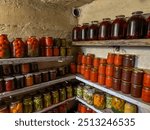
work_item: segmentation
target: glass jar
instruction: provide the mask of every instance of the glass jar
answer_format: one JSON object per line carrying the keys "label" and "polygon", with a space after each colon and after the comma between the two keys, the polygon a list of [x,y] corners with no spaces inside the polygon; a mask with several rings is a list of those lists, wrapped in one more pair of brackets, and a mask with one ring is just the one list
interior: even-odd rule
{"label": "glass jar", "polygon": [[31,97],[25,97],[23,100],[23,112],[26,113],[32,113],[33,111],[33,102]]}
{"label": "glass jar", "polygon": [[13,67],[12,68],[13,74],[21,74],[21,69],[20,64],[15,64],[11,66]]}
{"label": "glass jar", "polygon": [[114,64],[114,62],[115,54],[113,53],[108,53],[107,58],[107,64]]}
{"label": "glass jar", "polygon": [[45,72],[41,72],[42,78],[42,82],[48,82],[49,80],[49,75],[48,71],[43,71]]}
{"label": "glass jar", "polygon": [[123,68],[122,71],[122,80],[123,80],[127,82],[131,82],[131,79],[132,69],[127,68]]}
{"label": "glass jar", "polygon": [[73,90],[71,85],[67,85],[69,86],[66,86],[67,98],[68,99],[73,97]]}
{"label": "glass jar", "polygon": [[112,88],[117,91],[120,91],[121,89],[121,80],[119,79],[113,78],[113,83]]}
{"label": "glass jar", "polygon": [[98,74],[105,75],[106,75],[106,64],[99,64],[98,70]]}
{"label": "glass jar", "polygon": [[53,49],[53,56],[59,56],[60,54],[60,50],[58,46],[54,46]]}
{"label": "glass jar", "polygon": [[142,96],[141,97],[144,102],[146,102],[150,103],[150,88],[148,87],[143,87],[142,90]]}
{"label": "glass jar", "polygon": [[82,26],[78,25],[74,27],[72,31],[72,40],[75,41],[80,41],[81,39],[81,27]]}
{"label": "glass jar", "polygon": [[46,57],[50,57],[53,56],[53,50],[51,46],[50,47],[46,47],[45,50],[45,55]]}
{"label": "glass jar", "polygon": [[67,65],[63,67],[65,67],[65,74],[69,74],[70,72],[70,67],[71,66]]}
{"label": "glass jar", "polygon": [[35,62],[30,64],[31,66],[31,72],[38,72],[39,71],[38,67],[38,63]]}
{"label": "glass jar", "polygon": [[106,76],[113,76],[113,67],[115,66],[107,64],[106,67]]}
{"label": "glass jar", "polygon": [[53,90],[52,92],[51,90],[52,96],[52,100],[53,104],[55,104],[59,103],[59,94],[58,90]]}
{"label": "glass jar", "polygon": [[3,76],[3,67],[4,66],[0,65],[0,78],[4,77]]}
{"label": "glass jar", "polygon": [[98,83],[101,85],[105,85],[105,81],[106,79],[105,75],[103,75],[99,74],[98,77]]}
{"label": "glass jar", "polygon": [[48,36],[46,36],[45,39],[45,45],[46,47],[50,47],[53,46],[53,38]]}
{"label": "glass jar", "polygon": [[97,40],[98,38],[98,21],[94,21],[90,22],[93,23],[89,26],[88,31],[88,40]]}
{"label": "glass jar", "polygon": [[26,43],[27,45],[27,56],[30,57],[35,57],[39,56],[39,42],[36,38],[35,36],[32,36],[28,38]]}
{"label": "glass jar", "polygon": [[84,84],[82,83],[80,83],[77,87],[77,97],[82,98],[83,96],[83,88]]}
{"label": "glass jar", "polygon": [[55,38],[54,41],[54,46],[56,46],[60,47],[61,45],[61,39],[59,38]]}
{"label": "glass jar", "polygon": [[6,105],[2,105],[1,107],[0,105],[0,113],[9,113],[9,111]]}
{"label": "glass jar", "polygon": [[12,69],[12,65],[3,65],[2,70],[3,68],[3,75],[5,76],[9,76],[13,74]]}
{"label": "glass jar", "polygon": [[96,68],[92,68],[91,71],[90,76],[90,80],[93,82],[97,82],[98,80],[98,70]]}
{"label": "glass jar", "polygon": [[77,64],[81,65],[82,63],[82,58],[83,54],[84,53],[78,52],[76,61],[77,63]]}
{"label": "glass jar", "polygon": [[131,55],[127,54],[123,56],[123,67],[126,67],[131,68],[135,66],[135,55]]}
{"label": "glass jar", "polygon": [[58,68],[59,72],[59,76],[64,76],[65,74],[65,67],[60,67]]}
{"label": "glass jar", "polygon": [[82,27],[81,28],[81,40],[84,41],[88,40],[88,33],[89,23],[83,23]]}
{"label": "glass jar", "polygon": [[76,74],[77,67],[75,63],[71,63],[70,66],[70,70],[72,74]]}
{"label": "glass jar", "polygon": [[38,73],[33,73],[34,80],[34,84],[40,84],[42,81],[42,77],[41,72],[36,72]]}
{"label": "glass jar", "polygon": [[141,96],[142,90],[142,85],[136,85],[132,84],[131,87],[131,96],[138,98],[142,97]]}
{"label": "glass jar", "polygon": [[95,91],[96,90],[92,89],[89,88],[86,94],[86,102],[91,105],[93,104],[93,95]]}
{"label": "glass jar", "polygon": [[33,79],[33,74],[27,74],[26,76],[25,74],[25,79],[26,87],[28,87],[32,86],[34,82]]}
{"label": "glass jar", "polygon": [[113,39],[122,39],[126,37],[126,33],[127,25],[125,18],[125,16],[123,15],[120,15],[116,16],[116,18],[113,22],[112,24],[111,37]]}
{"label": "glass jar", "polygon": [[67,46],[66,51],[67,56],[72,56],[72,47],[68,47]]}
{"label": "glass jar", "polygon": [[0,93],[4,91],[4,88],[3,79],[0,79]]}
{"label": "glass jar", "polygon": [[22,75],[17,75],[19,76],[15,76],[15,88],[18,89],[26,87],[25,86],[25,77]]}
{"label": "glass jar", "polygon": [[38,55],[44,57],[45,55],[45,46],[46,48],[45,41],[45,37],[43,37],[39,39],[39,51],[40,55]]}
{"label": "glass jar", "polygon": [[121,79],[122,73],[122,68],[118,66],[114,66],[113,73],[113,77],[117,79]]}
{"label": "glass jar", "polygon": [[121,54],[115,54],[114,61],[114,65],[117,66],[122,66],[123,62],[123,55]]}
{"label": "glass jar", "polygon": [[137,106],[133,104],[126,102],[124,108],[124,113],[136,113],[137,111]]}
{"label": "glass jar", "polygon": [[133,12],[131,17],[129,19],[127,23],[128,24],[127,27],[127,37],[131,39],[140,38],[144,38],[142,37],[146,36],[146,21],[143,15],[143,12],[141,11],[135,11],[137,12]]}
{"label": "glass jar", "polygon": [[131,83],[137,85],[142,85],[143,81],[143,72],[144,74],[143,70],[137,69],[133,69],[131,77]]}
{"label": "glass jar", "polygon": [[6,34],[0,34],[0,58],[9,58],[10,56],[10,45]]}
{"label": "glass jar", "polygon": [[10,113],[22,113],[23,111],[23,105],[21,101],[13,101],[12,103],[11,101],[10,108]]}
{"label": "glass jar", "polygon": [[107,59],[103,58],[100,58],[99,64],[107,64]]}
{"label": "glass jar", "polygon": [[66,56],[66,48],[65,47],[61,47],[60,50],[60,56]]}
{"label": "glass jar", "polygon": [[44,108],[46,108],[52,105],[52,101],[50,92],[47,92],[43,94],[43,95],[44,104],[43,102]]}
{"label": "glass jar", "polygon": [[35,98],[33,100],[34,106],[34,110],[35,112],[39,111],[43,109],[43,103],[42,96],[41,95],[37,95],[33,97]]}
{"label": "glass jar", "polygon": [[30,72],[30,64],[28,63],[23,63],[25,64],[21,64],[21,70],[22,74],[26,74]]}
{"label": "glass jar", "polygon": [[4,78],[5,84],[5,91],[11,91],[15,89],[14,78],[15,77],[6,77],[8,78]]}
{"label": "glass jar", "polygon": [[131,88],[131,84],[132,83],[128,82],[122,80],[121,85],[121,91],[126,94],[130,94]]}
{"label": "glass jar", "polygon": [[83,91],[83,100],[85,100],[86,102],[86,100],[88,89],[90,89],[90,87],[88,86],[84,86]]}
{"label": "glass jar", "polygon": [[21,38],[17,38],[13,41],[12,45],[12,49],[13,57],[16,58],[21,58],[25,57],[25,51],[26,53],[25,48],[25,44],[22,40]]}
{"label": "glass jar", "polygon": [[55,69],[49,71],[50,75],[50,80],[55,80],[56,78],[57,73]]}
{"label": "glass jar", "polygon": [[106,78],[105,82],[106,88],[112,88],[113,86],[113,78],[109,76],[106,76]]}
{"label": "glass jar", "polygon": [[107,108],[111,109],[112,105],[111,107],[112,97],[110,94],[106,94],[106,108]]}
{"label": "glass jar", "polygon": [[150,88],[150,70],[146,70],[144,71],[143,82],[143,86],[148,87]]}
{"label": "glass jar", "polygon": [[99,65],[100,58],[95,57],[93,60],[93,65],[96,69],[97,67],[98,69]]}
{"label": "glass jar", "polygon": [[60,102],[61,102],[65,100],[66,100],[67,96],[66,98],[67,93],[66,95],[66,90],[64,86],[63,88],[59,88],[59,94]]}
{"label": "glass jar", "polygon": [[85,71],[86,65],[82,64],[84,65],[81,65],[81,75],[84,75]]}
{"label": "glass jar", "polygon": [[66,47],[66,44],[67,42],[65,38],[61,39],[61,45],[62,47]]}
{"label": "glass jar", "polygon": [[86,66],[85,69],[84,74],[84,78],[88,80],[90,80],[90,76],[91,68],[90,66]]}
{"label": "glass jar", "polygon": [[98,37],[99,40],[106,40],[110,39],[111,35],[111,22],[110,18],[104,18],[102,22],[100,23]]}
{"label": "glass jar", "polygon": [[81,65],[79,63],[77,66],[77,73],[80,74],[81,74]]}

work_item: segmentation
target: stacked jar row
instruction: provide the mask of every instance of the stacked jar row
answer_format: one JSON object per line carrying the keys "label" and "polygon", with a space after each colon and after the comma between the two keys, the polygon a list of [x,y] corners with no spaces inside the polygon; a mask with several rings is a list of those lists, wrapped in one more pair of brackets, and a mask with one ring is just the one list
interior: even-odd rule
{"label": "stacked jar row", "polygon": [[100,23],[97,21],[92,21],[91,25],[87,24],[89,23],[84,23],[83,26],[78,25],[78,26],[73,28],[72,35],[73,42],[74,41],[78,41],[95,40],[99,40],[118,39],[122,39],[126,38],[131,39],[139,38],[143,38],[145,37],[150,38],[150,17],[147,18],[147,20],[144,16],[142,11],[136,11],[138,12],[133,12],[131,17],[128,20],[124,15],[120,15],[116,16],[116,18],[112,23],[110,18],[104,18],[102,22]]}
{"label": "stacked jar row", "polygon": [[3,99],[0,103],[0,113],[9,113],[7,112],[14,113],[22,113],[22,112],[26,113],[37,112],[43,109],[51,106],[52,105],[56,104],[65,100],[73,97],[73,88],[71,83],[63,83],[63,85],[59,85],[51,86],[51,87],[44,90],[39,91],[37,92],[33,92],[33,94],[24,95],[24,97],[17,97],[12,99],[12,98]]}
{"label": "stacked jar row", "polygon": [[[124,113],[135,112],[133,113],[137,112],[137,106],[133,104],[126,102],[123,100],[118,98],[105,93],[99,90],[96,90],[94,89],[90,86],[85,85],[82,83],[80,83],[77,88],[77,97],[78,97],[82,99],[88,103],[88,104],[92,105],[96,108],[100,110],[104,110],[106,108],[112,109],[115,112],[126,112]],[[107,110],[106,112],[108,112]]]}
{"label": "stacked jar row", "polygon": [[71,42],[66,40],[67,39],[54,39],[51,37],[43,37],[38,40],[35,36],[32,36],[27,39],[26,42],[22,42],[24,41],[20,38],[16,38],[13,42],[10,43],[7,37],[7,35],[3,34],[1,34],[0,37],[0,58],[11,58],[9,57],[15,58],[32,57],[44,56],[48,57],[51,56],[71,56],[72,54]]}

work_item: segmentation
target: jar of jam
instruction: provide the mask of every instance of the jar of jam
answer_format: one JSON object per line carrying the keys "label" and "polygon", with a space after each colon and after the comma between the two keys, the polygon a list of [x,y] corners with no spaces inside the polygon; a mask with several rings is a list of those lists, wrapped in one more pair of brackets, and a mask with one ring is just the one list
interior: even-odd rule
{"label": "jar of jam", "polygon": [[106,64],[99,64],[98,73],[102,75],[106,75]]}
{"label": "jar of jam", "polygon": [[100,23],[98,37],[99,40],[106,40],[110,39],[111,35],[111,22],[110,18],[104,18],[102,22]]}
{"label": "jar of jam", "polygon": [[80,41],[81,39],[81,25],[78,25],[74,27],[72,31],[72,40],[75,41]]}
{"label": "jar of jam", "polygon": [[84,53],[78,52],[76,61],[78,65],[79,64],[82,64],[82,58],[83,54]]}
{"label": "jar of jam", "polygon": [[25,79],[26,87],[32,86],[34,82],[33,79],[33,74],[27,74],[26,76],[25,74]]}
{"label": "jar of jam", "polygon": [[141,11],[135,11],[137,12],[133,12],[131,17],[129,19],[127,23],[128,24],[127,27],[127,37],[131,39],[140,38],[144,38],[142,37],[146,36],[146,21],[143,15],[143,12]]}
{"label": "jar of jam", "polygon": [[48,71],[43,71],[45,72],[41,72],[42,76],[42,82],[48,82],[49,80],[49,75]]}
{"label": "jar of jam", "polygon": [[135,55],[131,55],[127,54],[123,56],[123,67],[126,67],[131,68],[135,66]]}
{"label": "jar of jam", "polygon": [[90,80],[90,76],[91,68],[90,66],[86,66],[85,69],[84,74],[84,78],[88,80]]}
{"label": "jar of jam", "polygon": [[38,72],[39,71],[38,67],[38,63],[35,62],[30,64],[31,66],[31,72]]}
{"label": "jar of jam", "polygon": [[114,66],[113,71],[113,77],[117,79],[121,79],[122,73],[122,68],[118,66]]}
{"label": "jar of jam", "polygon": [[97,40],[98,38],[98,21],[94,21],[90,22],[93,23],[89,26],[88,31],[88,40]]}
{"label": "jar of jam", "polygon": [[84,75],[85,71],[86,65],[82,64],[84,65],[81,65],[81,74]]}
{"label": "jar of jam", "polygon": [[12,45],[12,49],[13,57],[16,58],[21,58],[25,57],[25,44],[22,40],[21,38],[17,38],[13,41]]}
{"label": "jar of jam", "polygon": [[146,102],[150,103],[150,88],[148,87],[143,87],[142,90],[142,97],[141,97],[144,102]]}
{"label": "jar of jam", "polygon": [[5,91],[11,91],[15,89],[14,78],[15,77],[6,77],[8,78],[4,78],[5,84]]}
{"label": "jar of jam", "polygon": [[98,82],[98,70],[96,68],[92,68],[91,70],[90,79],[92,82]]}
{"label": "jar of jam", "polygon": [[66,56],[66,48],[65,47],[61,47],[60,50],[60,56]]}
{"label": "jar of jam", "polygon": [[93,63],[93,65],[96,69],[97,67],[98,69],[99,65],[100,58],[94,58]]}
{"label": "jar of jam", "polygon": [[76,74],[77,67],[75,63],[71,63],[70,66],[70,70],[72,74]]}
{"label": "jar of jam", "polygon": [[123,62],[123,55],[119,54],[116,54],[114,58],[114,65],[117,66],[122,66]]}
{"label": "jar of jam", "polygon": [[26,113],[32,113],[33,111],[33,102],[31,97],[25,97],[23,100],[23,112]]}
{"label": "jar of jam", "polygon": [[30,64],[28,63],[23,63],[25,64],[21,64],[21,70],[22,74],[26,74],[30,72],[31,71],[30,66]]}
{"label": "jar of jam", "polygon": [[71,85],[67,85],[69,86],[66,86],[67,98],[68,99],[73,97],[73,90]]}
{"label": "jar of jam", "polygon": [[72,48],[71,47],[68,47],[66,48],[67,56],[72,56]]}
{"label": "jar of jam", "polygon": [[45,46],[46,48],[45,41],[45,37],[43,37],[39,39],[39,52],[40,54],[38,55],[44,57],[45,55]]}
{"label": "jar of jam", "polygon": [[103,58],[100,58],[99,64],[107,64],[107,59]]}
{"label": "jar of jam", "polygon": [[81,65],[79,63],[77,66],[77,73],[80,74],[81,74]]}
{"label": "jar of jam", "polygon": [[11,102],[10,107],[10,113],[22,113],[23,111],[23,106],[22,102],[18,100],[19,101],[15,101]]}
{"label": "jar of jam", "polygon": [[6,34],[0,34],[0,58],[9,58],[10,56],[10,45]]}
{"label": "jar of jam", "polygon": [[106,94],[106,108],[112,109],[111,108],[112,96],[110,94]]}
{"label": "jar of jam", "polygon": [[131,82],[131,78],[132,70],[128,68],[123,68],[122,71],[122,80],[126,81],[127,82]]}
{"label": "jar of jam", "polygon": [[45,39],[45,45],[46,47],[50,47],[53,46],[53,38],[48,36],[46,36]]}
{"label": "jar of jam", "polygon": [[8,107],[6,105],[2,105],[1,107],[0,105],[0,113],[9,113]]}
{"label": "jar of jam", "polygon": [[35,57],[39,56],[39,42],[36,38],[35,36],[32,36],[28,38],[26,43],[27,45],[27,56],[31,57]]}
{"label": "jar of jam", "polygon": [[88,33],[89,23],[83,23],[83,26],[81,28],[81,40],[83,41],[87,41],[88,39]]}
{"label": "jar of jam", "polygon": [[17,75],[19,76],[15,76],[15,88],[18,89],[26,87],[25,86],[25,79],[23,75]]}
{"label": "jar of jam", "polygon": [[58,46],[54,46],[53,49],[53,56],[59,56],[60,54],[60,50]]}
{"label": "jar of jam", "polygon": [[144,70],[143,82],[143,86],[148,87],[150,88],[150,70],[146,70],[145,72]]}
{"label": "jar of jam", "polygon": [[126,33],[127,25],[125,18],[125,16],[123,15],[120,15],[116,16],[116,18],[113,22],[112,24],[111,37],[113,39],[122,39],[126,37]]}
{"label": "jar of jam", "polygon": [[114,64],[114,62],[115,54],[111,53],[108,53],[107,58],[107,64]]}
{"label": "jar of jam", "polygon": [[64,76],[65,74],[65,67],[59,67],[58,70],[59,70],[59,74],[60,76]]}
{"label": "jar of jam", "polygon": [[106,79],[105,75],[103,75],[99,74],[98,77],[98,83],[101,85],[105,85],[105,81]]}
{"label": "jar of jam", "polygon": [[44,103],[43,102],[44,108],[46,108],[52,105],[52,101],[50,92],[45,92],[47,93],[43,93],[43,97]]}
{"label": "jar of jam", "polygon": [[130,94],[131,87],[131,83],[129,82],[123,81],[122,79],[121,84],[121,91],[126,94]]}
{"label": "jar of jam", "polygon": [[109,76],[106,76],[105,84],[107,88],[112,88],[113,86],[113,78]]}
{"label": "jar of jam", "polygon": [[138,69],[134,69],[132,72],[131,79],[131,83],[137,85],[142,85],[143,81],[143,70]]}
{"label": "jar of jam", "polygon": [[115,66],[107,64],[106,67],[106,76],[113,76],[113,67]]}
{"label": "jar of jam", "polygon": [[117,91],[120,91],[121,89],[121,80],[119,79],[113,78],[113,89]]}
{"label": "jar of jam", "polygon": [[4,88],[3,79],[0,79],[0,93],[4,91]]}
{"label": "jar of jam", "polygon": [[50,57],[53,56],[53,49],[50,45],[50,47],[46,47],[45,50],[45,55],[46,57]]}
{"label": "jar of jam", "polygon": [[140,85],[136,85],[132,84],[131,87],[131,96],[138,98],[142,97],[141,96],[142,90],[142,86]]}
{"label": "jar of jam", "polygon": [[40,84],[42,81],[42,77],[41,72],[36,72],[38,73],[33,73],[34,80],[34,84]]}
{"label": "jar of jam", "polygon": [[49,71],[50,75],[50,80],[55,80],[56,78],[57,73],[55,69],[53,69]]}
{"label": "jar of jam", "polygon": [[3,74],[4,76],[8,76],[12,75],[13,71],[12,73],[12,65],[3,65],[2,70],[3,68]]}
{"label": "jar of jam", "polygon": [[59,94],[58,90],[53,90],[52,92],[51,90],[52,96],[52,100],[53,104],[55,104],[59,103]]}
{"label": "jar of jam", "polygon": [[33,102],[34,104],[34,111],[37,112],[43,109],[43,103],[42,96],[41,95],[38,95],[34,96]]}
{"label": "jar of jam", "polygon": [[59,88],[59,96],[60,100],[59,98],[60,102],[61,102],[65,100],[66,100],[67,96],[66,98],[67,93],[66,95],[66,91],[65,87],[61,87],[63,88]]}

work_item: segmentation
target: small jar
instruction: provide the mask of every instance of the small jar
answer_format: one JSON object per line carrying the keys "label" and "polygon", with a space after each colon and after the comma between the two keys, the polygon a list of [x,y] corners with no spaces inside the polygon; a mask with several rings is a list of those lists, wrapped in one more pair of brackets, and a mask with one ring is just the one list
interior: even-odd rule
{"label": "small jar", "polygon": [[68,99],[73,97],[73,90],[71,85],[67,85],[69,86],[66,86],[67,98]]}
{"label": "small jar", "polygon": [[111,109],[112,96],[110,94],[106,94],[106,108]]}
{"label": "small jar", "polygon": [[55,69],[53,69],[49,71],[50,75],[50,80],[56,80],[56,77],[57,73]]}
{"label": "small jar", "polygon": [[107,58],[107,64],[114,64],[114,62],[115,54],[111,53],[108,53]]}
{"label": "small jar", "polygon": [[142,97],[141,97],[144,102],[146,102],[150,103],[150,88],[148,87],[143,87],[142,90]]}
{"label": "small jar", "polygon": [[18,75],[20,76],[15,76],[15,88],[18,89],[26,87],[25,86],[25,77],[22,75]]}
{"label": "small jar", "polygon": [[137,111],[137,106],[133,104],[126,102],[124,108],[124,113],[136,113]]}
{"label": "small jar", "polygon": [[70,70],[72,74],[76,74],[77,67],[75,63],[71,63],[70,66]]}
{"label": "small jar", "polygon": [[135,65],[135,55],[129,55],[127,54],[123,56],[123,67],[133,68]]}
{"label": "small jar", "polygon": [[81,63],[83,64],[87,64],[87,56],[86,55],[82,55]]}
{"label": "small jar", "polygon": [[91,68],[90,66],[86,66],[85,69],[84,74],[84,78],[88,80],[90,80],[90,76]]}
{"label": "small jar", "polygon": [[4,78],[5,84],[5,91],[11,91],[15,89],[14,78],[15,77],[6,77],[8,78]]}
{"label": "small jar", "polygon": [[119,79],[113,78],[113,89],[117,91],[120,91],[121,89],[121,80]]}
{"label": "small jar", "polygon": [[77,97],[82,98],[83,96],[83,88],[84,84],[82,83],[80,83],[77,87]]}
{"label": "small jar", "polygon": [[65,74],[65,67],[59,67],[58,70],[59,70],[59,74],[60,76],[64,76]]}
{"label": "small jar", "polygon": [[58,90],[53,90],[52,92],[51,90],[52,96],[52,100],[53,104],[55,104],[59,103],[59,94]]}
{"label": "small jar", "polygon": [[33,73],[34,80],[34,84],[40,84],[42,81],[42,77],[41,72],[36,72],[38,73]]}
{"label": "small jar", "polygon": [[81,74],[84,75],[85,71],[86,65],[82,64],[84,65],[81,65]]}
{"label": "small jar", "polygon": [[66,44],[67,42],[65,38],[61,39],[61,45],[62,47],[66,47]]}
{"label": "small jar", "polygon": [[26,64],[21,64],[21,70],[22,74],[26,74],[30,72],[31,71],[30,66],[30,64],[28,63],[24,63]]}
{"label": "small jar", "polygon": [[48,57],[52,57],[53,55],[53,49],[50,45],[50,47],[46,47],[45,50],[45,56]]}
{"label": "small jar", "polygon": [[106,76],[106,78],[105,82],[106,88],[112,88],[113,86],[113,78],[109,76]]}
{"label": "small jar", "polygon": [[67,47],[66,50],[67,57],[68,56],[72,56],[72,48],[71,47]]}
{"label": "small jar", "polygon": [[65,47],[61,47],[60,50],[60,56],[66,56],[66,48]]}
{"label": "small jar", "polygon": [[131,84],[132,83],[128,82],[122,80],[121,85],[121,91],[126,94],[130,94],[131,88]]}
{"label": "small jar", "polygon": [[31,65],[30,69],[31,67],[31,72],[38,72],[39,71],[38,67],[38,63],[34,62],[36,63],[32,63],[29,65]]}
{"label": "small jar", "polygon": [[6,105],[2,105],[1,107],[0,105],[0,113],[9,113],[8,107]]}
{"label": "small jar", "polygon": [[98,69],[99,65],[100,58],[94,58],[93,63],[93,65],[96,69],[97,67]]}
{"label": "small jar", "polygon": [[107,64],[107,59],[103,58],[100,58],[99,64]]}
{"label": "small jar", "polygon": [[149,70],[145,70],[147,71],[144,71],[143,82],[143,86],[148,87],[150,88],[150,71]]}
{"label": "small jar", "polygon": [[138,69],[134,69],[132,72],[131,79],[131,83],[137,85],[142,85],[143,81],[143,70]]}
{"label": "small jar", "polygon": [[8,76],[12,75],[13,71],[12,73],[12,65],[3,65],[2,70],[3,68],[3,74],[4,76]]}
{"label": "small jar", "polygon": [[97,82],[98,80],[98,70],[96,68],[92,68],[91,70],[90,79],[92,82]]}
{"label": "small jar", "polygon": [[43,98],[44,104],[43,102],[44,108],[46,108],[52,105],[52,101],[51,97],[50,92],[45,92],[47,93],[43,93]]}
{"label": "small jar", "polygon": [[53,49],[53,56],[59,56],[60,54],[60,50],[58,46],[54,46]]}
{"label": "small jar", "polygon": [[114,58],[114,65],[117,66],[122,66],[123,62],[123,55],[119,54],[116,54]]}
{"label": "small jar", "polygon": [[23,105],[21,101],[13,101],[12,103],[11,101],[10,108],[10,113],[22,113],[23,111]]}
{"label": "small jar", "polygon": [[88,39],[88,33],[89,23],[83,23],[83,26],[81,28],[81,40],[83,41],[87,41]]}
{"label": "small jar", "polygon": [[59,94],[60,102],[61,102],[67,99],[66,94],[67,96],[65,87],[61,87],[63,88],[59,88]]}
{"label": "small jar", "polygon": [[32,86],[34,82],[33,79],[33,74],[27,74],[26,76],[25,74],[25,79],[26,87],[28,87]]}
{"label": "small jar", "polygon": [[114,66],[113,73],[113,77],[117,79],[121,79],[122,73],[122,68],[118,66]]}
{"label": "small jar", "polygon": [[26,113],[32,113],[33,111],[33,102],[31,97],[25,97],[23,100],[23,112]]}
{"label": "small jar", "polygon": [[13,72],[13,74],[21,74],[21,69],[20,64],[16,64],[12,66]]}
{"label": "small jar", "polygon": [[98,74],[105,75],[106,75],[106,64],[99,64],[98,70]]}
{"label": "small jar", "polygon": [[42,78],[42,82],[48,82],[49,80],[49,75],[48,71],[44,71],[46,72],[41,72]]}
{"label": "small jar", "polygon": [[46,47],[50,47],[53,46],[53,38],[48,36],[47,36],[43,39],[45,39],[45,45]]}
{"label": "small jar", "polygon": [[101,85],[105,85],[105,81],[106,79],[105,75],[103,75],[99,74],[98,77],[98,83]]}
{"label": "small jar", "polygon": [[106,67],[106,76],[111,76],[112,78],[113,74],[113,67],[115,66],[107,64]]}
{"label": "small jar", "polygon": [[81,65],[79,63],[77,66],[77,73],[80,74],[81,74]]}
{"label": "small jar", "polygon": [[34,104],[34,111],[37,112],[43,109],[43,103],[42,96],[41,95],[38,95],[34,96],[33,102]]}
{"label": "small jar", "polygon": [[4,88],[3,79],[0,79],[0,93],[4,91]]}
{"label": "small jar", "polygon": [[128,68],[123,68],[122,71],[122,80],[126,81],[127,82],[131,82],[131,78],[132,70]]}
{"label": "small jar", "polygon": [[131,87],[131,96],[138,98],[142,97],[141,96],[142,90],[142,86],[140,85],[136,85],[132,84]]}

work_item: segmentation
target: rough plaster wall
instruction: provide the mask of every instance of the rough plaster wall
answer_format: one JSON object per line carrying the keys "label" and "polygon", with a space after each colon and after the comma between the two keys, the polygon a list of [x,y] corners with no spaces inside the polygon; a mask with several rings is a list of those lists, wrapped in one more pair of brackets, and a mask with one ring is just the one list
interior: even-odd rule
{"label": "rough plaster wall", "polygon": [[[148,0],[96,0],[90,4],[85,5],[81,7],[81,15],[79,19],[79,24],[81,24],[85,22],[89,22],[93,20],[97,20],[101,22],[102,18],[109,17],[112,19],[114,19],[116,15],[124,14],[127,16],[131,16],[131,12],[139,10],[141,10],[145,13],[150,13],[150,1]],[[149,48],[143,47],[144,48],[138,47],[139,48],[131,47],[127,47],[121,49],[120,53],[124,53],[124,51],[122,51],[122,49],[126,51],[125,52],[130,54],[134,54],[138,55],[138,60],[137,58],[136,66],[142,68],[150,69],[150,62],[148,62],[150,58]],[[111,48],[99,47],[100,48],[89,47],[91,48],[82,47],[85,53],[95,53],[96,55],[97,56],[102,57],[106,57],[108,52],[113,52],[113,48],[109,47]]]}

